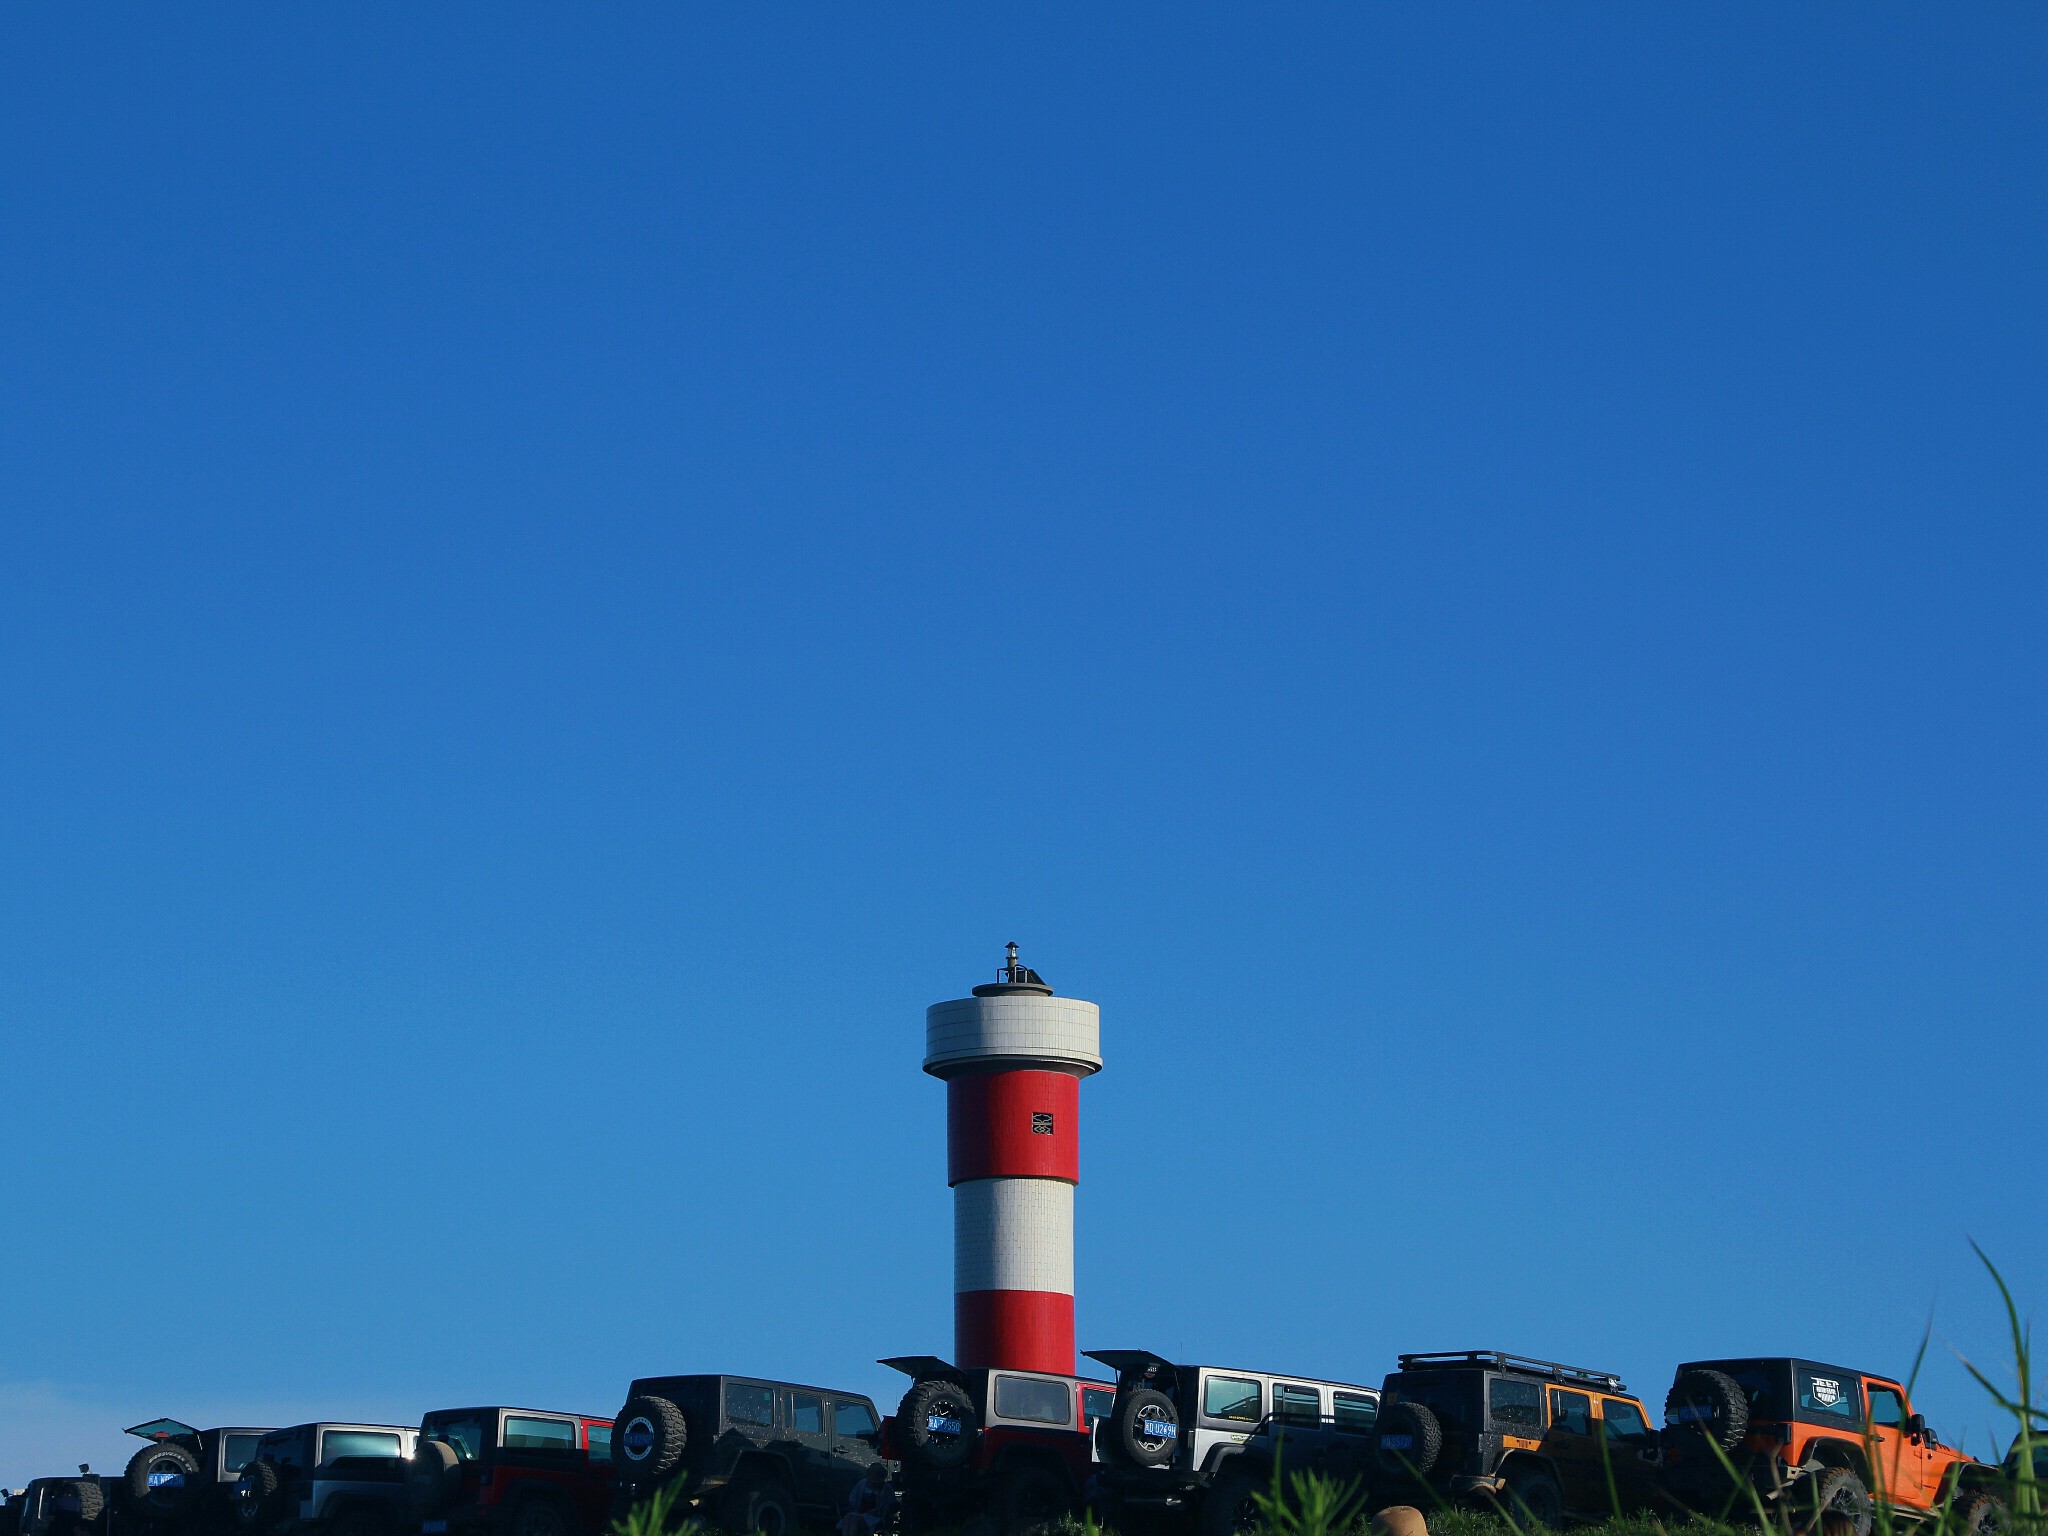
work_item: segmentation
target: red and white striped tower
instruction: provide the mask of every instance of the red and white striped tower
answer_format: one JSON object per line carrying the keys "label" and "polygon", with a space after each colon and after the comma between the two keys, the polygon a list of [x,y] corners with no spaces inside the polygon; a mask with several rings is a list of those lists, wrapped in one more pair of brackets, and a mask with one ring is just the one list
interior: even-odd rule
{"label": "red and white striped tower", "polygon": [[995,983],[973,987],[973,996],[928,1007],[925,1071],[947,1082],[948,1174],[955,1203],[955,1364],[1074,1374],[1073,1196],[1078,1179],[1078,1080],[1099,1070],[1099,1010],[1094,1003],[1057,997],[1035,972],[1019,964],[1014,942]]}

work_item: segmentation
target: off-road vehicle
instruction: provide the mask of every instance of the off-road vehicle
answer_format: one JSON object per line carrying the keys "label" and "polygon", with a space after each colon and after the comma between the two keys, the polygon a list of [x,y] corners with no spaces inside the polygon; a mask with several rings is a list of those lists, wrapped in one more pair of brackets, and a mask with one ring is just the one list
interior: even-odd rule
{"label": "off-road vehicle", "polygon": [[788,1536],[806,1515],[828,1527],[838,1517],[855,1482],[879,1456],[880,1424],[873,1402],[858,1393],[731,1375],[679,1375],[635,1380],[615,1420],[611,1448],[622,1503],[680,1478],[682,1499],[701,1516],[729,1531]]}
{"label": "off-road vehicle", "polygon": [[1399,1355],[1397,1370],[1386,1377],[1374,1441],[1370,1498],[1375,1506],[1446,1499],[1496,1504],[1521,1521],[1557,1527],[1569,1512],[1602,1515],[1661,1503],[1659,1444],[1641,1404],[1614,1374],[1491,1350]]}
{"label": "off-road vehicle", "polygon": [[1155,1511],[1176,1511],[1191,1516],[1200,1536],[1224,1536],[1255,1530],[1260,1523],[1253,1495],[1271,1488],[1275,1471],[1316,1471],[1353,1485],[1362,1482],[1381,1395],[1376,1388],[1309,1377],[1171,1362],[1144,1350],[1089,1351],[1117,1375],[1112,1411],[1097,1429],[1099,1500],[1111,1525]]}
{"label": "off-road vehicle", "polygon": [[963,1524],[993,1525],[1002,1536],[1034,1536],[1084,1507],[1094,1469],[1093,1426],[1111,1410],[1114,1389],[1108,1383],[1034,1372],[955,1367],[937,1357],[893,1357],[879,1362],[913,1377],[913,1383],[886,1424],[884,1446],[902,1464],[902,1523],[908,1535]]}
{"label": "off-road vehicle", "polygon": [[83,1466],[76,1476],[35,1478],[26,1485],[18,1498],[8,1500],[16,1515],[18,1536],[98,1536],[107,1531],[114,1502],[109,1484],[116,1480],[96,1475]]}
{"label": "off-road vehicle", "polygon": [[270,1431],[258,1442],[256,1453],[239,1475],[234,1492],[236,1517],[243,1536],[266,1536],[270,1533],[307,1532],[331,1526],[336,1536],[398,1536],[413,1524],[407,1489],[408,1463],[416,1448],[417,1431],[410,1426],[317,1422]]}
{"label": "off-road vehicle", "polygon": [[1796,1358],[1766,1357],[1696,1361],[1679,1366],[1667,1398],[1663,1442],[1667,1485],[1675,1497],[1696,1508],[1744,1510],[1754,1497],[1806,1513],[1833,1508],[1853,1516],[1860,1536],[1870,1529],[1873,1499],[1884,1503],[1895,1517],[1923,1518],[1946,1506],[1962,1530],[2000,1527],[2006,1511],[1996,1494],[1997,1471],[1942,1443],[1893,1379]]}
{"label": "off-road vehicle", "polygon": [[506,1407],[480,1407],[437,1411],[423,1417],[407,1480],[421,1536],[490,1532],[494,1536],[596,1536],[610,1523],[613,1489],[610,1453],[611,1420],[574,1414]]}
{"label": "off-road vehicle", "polygon": [[129,1460],[123,1479],[123,1512],[160,1533],[183,1532],[193,1536],[232,1529],[235,1523],[234,1486],[269,1427],[239,1426],[200,1430],[168,1417],[131,1427],[124,1432],[149,1442]]}

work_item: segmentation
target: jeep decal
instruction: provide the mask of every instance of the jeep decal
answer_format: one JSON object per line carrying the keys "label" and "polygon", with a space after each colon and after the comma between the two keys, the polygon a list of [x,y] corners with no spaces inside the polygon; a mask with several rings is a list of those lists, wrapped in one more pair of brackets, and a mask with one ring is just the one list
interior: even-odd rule
{"label": "jeep decal", "polygon": [[1840,1383],[1836,1379],[1817,1377],[1813,1377],[1811,1385],[1812,1394],[1816,1401],[1825,1407],[1834,1405],[1841,1397]]}

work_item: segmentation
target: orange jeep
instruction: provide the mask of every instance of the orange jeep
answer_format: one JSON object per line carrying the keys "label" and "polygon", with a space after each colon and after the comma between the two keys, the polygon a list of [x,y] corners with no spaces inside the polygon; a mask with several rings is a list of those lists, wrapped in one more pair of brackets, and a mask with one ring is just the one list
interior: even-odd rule
{"label": "orange jeep", "polygon": [[1949,1506],[1952,1530],[1990,1536],[2006,1527],[2006,1507],[1993,1491],[1997,1470],[1943,1444],[1897,1381],[1806,1360],[1782,1357],[1701,1361],[1681,1365],[1667,1397],[1663,1440],[1665,1484],[1672,1496],[1696,1507],[1738,1514],[1753,1493],[1811,1523],[1823,1510],[1840,1510],[1854,1519],[1859,1536],[1868,1536],[1874,1500],[1896,1517],[1923,1519]]}

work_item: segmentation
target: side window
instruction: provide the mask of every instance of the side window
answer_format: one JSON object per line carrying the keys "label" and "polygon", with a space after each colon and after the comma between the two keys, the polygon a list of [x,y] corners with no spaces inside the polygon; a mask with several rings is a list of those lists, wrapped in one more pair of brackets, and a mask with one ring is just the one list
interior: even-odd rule
{"label": "side window", "polygon": [[588,1444],[588,1459],[594,1463],[609,1463],[611,1459],[611,1445],[612,1429],[611,1425],[591,1424],[587,1428]]}
{"label": "side window", "polygon": [[1074,1405],[1070,1388],[1064,1381],[1053,1381],[1021,1376],[998,1375],[995,1382],[994,1407],[996,1417],[1070,1427],[1073,1423]]}
{"label": "side window", "polygon": [[1225,1376],[1210,1376],[1205,1380],[1203,1388],[1203,1412],[1204,1416],[1240,1422],[1255,1423],[1262,1417],[1262,1393],[1258,1380]]}
{"label": "side window", "polygon": [[507,1414],[504,1421],[503,1446],[509,1450],[573,1452],[578,1449],[578,1426],[574,1420],[546,1418]]}
{"label": "side window", "polygon": [[1591,1403],[1588,1394],[1552,1389],[1550,1393],[1551,1423],[1554,1429],[1564,1433],[1586,1436],[1591,1434]]}
{"label": "side window", "polygon": [[226,1437],[223,1452],[224,1467],[227,1472],[240,1473],[254,1457],[261,1437],[254,1435],[231,1435]]}
{"label": "side window", "polygon": [[1869,1402],[1869,1420],[1873,1426],[1891,1428],[1903,1427],[1906,1416],[1901,1395],[1896,1389],[1871,1382],[1866,1384]]}
{"label": "side window", "polygon": [[1340,1391],[1333,1392],[1335,1428],[1341,1432],[1362,1434],[1370,1431],[1376,1423],[1378,1405],[1376,1399],[1368,1394]]}
{"label": "side window", "polygon": [[728,1382],[725,1388],[725,1411],[727,1420],[734,1424],[767,1428],[774,1427],[774,1388],[735,1382]]}
{"label": "side window", "polygon": [[794,1434],[822,1435],[824,1406],[822,1397],[811,1393],[793,1392],[789,1394],[789,1428]]}
{"label": "side window", "polygon": [[1495,1423],[1514,1429],[1527,1429],[1532,1435],[1541,1431],[1542,1390],[1536,1383],[1495,1376],[1489,1383],[1489,1403],[1491,1416]]}
{"label": "side window", "polygon": [[1091,1429],[1095,1424],[1108,1417],[1114,1405],[1114,1393],[1112,1389],[1096,1387],[1084,1387],[1082,1391],[1083,1417],[1085,1425]]}
{"label": "side window", "polygon": [[832,1408],[835,1434],[842,1438],[855,1439],[872,1436],[879,1427],[872,1410],[865,1402],[840,1399],[833,1402]]}
{"label": "side window", "polygon": [[1640,1448],[1651,1443],[1651,1431],[1641,1411],[1633,1402],[1612,1398],[1603,1398],[1602,1405],[1604,1434],[1607,1441],[1613,1445]]}
{"label": "side window", "polygon": [[1860,1425],[1862,1408],[1857,1378],[1815,1371],[1800,1366],[1796,1372],[1799,1412],[1821,1418],[1836,1420],[1848,1425]]}
{"label": "side window", "polygon": [[302,1435],[297,1432],[266,1437],[258,1444],[257,1457],[269,1459],[282,1470],[302,1471],[305,1464],[301,1449]]}
{"label": "side window", "polygon": [[1320,1391],[1315,1387],[1289,1383],[1274,1383],[1273,1417],[1276,1423],[1283,1425],[1313,1427],[1319,1425],[1322,1419]]}

